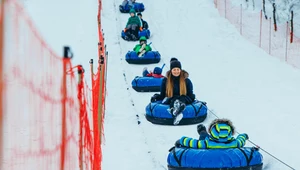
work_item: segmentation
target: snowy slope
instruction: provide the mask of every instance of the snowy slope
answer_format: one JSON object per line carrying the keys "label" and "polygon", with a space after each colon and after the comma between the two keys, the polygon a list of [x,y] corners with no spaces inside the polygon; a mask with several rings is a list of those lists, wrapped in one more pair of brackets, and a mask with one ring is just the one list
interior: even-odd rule
{"label": "snowy slope", "polygon": [[[234,27],[226,20],[220,17],[211,0],[200,1],[194,0],[185,1],[179,0],[149,1],[143,0],[146,7],[143,17],[149,24],[152,36],[148,42],[153,42],[152,47],[161,53],[163,59],[159,64],[146,66],[151,69],[164,63],[168,65],[170,57],[177,57],[182,63],[183,68],[187,70],[194,85],[194,91],[198,99],[208,102],[208,107],[214,110],[218,117],[231,118],[239,132],[245,132],[249,134],[251,140],[266,150],[292,166],[296,169],[300,168],[297,163],[299,147],[286,147],[290,146],[297,146],[297,142],[300,138],[299,133],[293,131],[300,128],[297,118],[300,110],[297,106],[300,100],[300,71],[295,69],[276,59],[269,56],[263,51],[241,37]],[[103,170],[117,169],[130,170],[161,170],[166,169],[167,165],[166,161],[169,149],[177,139],[184,135],[197,138],[196,125],[175,127],[154,125],[146,121],[143,115],[152,93],[138,93],[130,88],[131,81],[136,75],[140,75],[144,66],[129,65],[124,59],[127,51],[132,49],[135,43],[123,41],[119,36],[128,18],[128,14],[121,14],[117,9],[122,0],[103,0],[103,12],[102,16],[106,42],[109,53],[108,65],[107,106],[105,121],[105,143],[103,147]],[[89,1],[68,0],[63,2],[58,0],[46,1],[27,0],[25,4],[46,41],[60,54],[63,44],[71,45],[75,54],[74,63],[79,63],[88,68],[88,59],[97,57],[97,27],[96,22],[97,0]],[[268,169],[288,169],[287,167],[277,162],[262,151],[265,159],[263,163],[268,164]],[[203,124],[208,125],[214,116],[210,114]],[[137,125],[137,114],[142,124]]]}
{"label": "snowy slope", "polygon": [[[165,1],[143,1],[146,7],[143,17],[149,23],[150,29],[153,35],[148,42],[153,42],[152,47],[161,53],[163,60],[158,66],[168,62],[171,57],[178,57],[182,62],[183,68],[189,71],[191,79],[194,84],[194,89],[198,99],[208,101],[208,106],[216,112],[218,116],[232,119],[239,132],[247,132],[251,140],[281,159],[296,168],[297,155],[291,158],[290,153],[297,153],[298,148],[287,148],[283,146],[282,141],[278,139],[276,134],[280,133],[280,138],[285,141],[294,133],[289,130],[297,125],[296,118],[299,112],[297,104],[300,100],[300,94],[297,89],[300,84],[300,72],[273,58],[269,58],[266,53],[241,37],[232,25],[219,16],[213,5],[213,1],[191,1],[167,0]],[[126,52],[132,49],[136,43],[126,42],[120,38],[120,32],[124,27],[129,16],[118,11],[118,5],[122,2],[103,0],[103,23],[109,52],[108,93],[108,103],[106,117],[106,143],[104,147],[104,169],[115,169],[119,168],[132,169],[165,169],[168,150],[179,137],[185,135],[197,138],[196,125],[179,127],[159,126],[147,122],[143,116],[145,112],[145,107],[149,102],[150,97],[154,93],[138,93],[130,88],[130,82],[136,75],[140,75],[144,66],[130,65],[124,60]],[[286,167],[276,163],[271,157],[262,152],[265,157],[265,163],[272,169],[286,169]],[[214,116],[210,114],[204,124],[208,125]],[[136,113],[140,116],[141,124],[137,126],[136,119]],[[112,160],[121,160],[127,164],[115,164]],[[289,140],[290,146],[297,145],[296,141]],[[123,73],[125,73],[128,85],[124,80]],[[155,65],[146,66],[152,69]],[[154,163],[149,165],[150,160]],[[299,135],[295,138],[300,139]],[[142,140],[140,135],[144,136]]]}

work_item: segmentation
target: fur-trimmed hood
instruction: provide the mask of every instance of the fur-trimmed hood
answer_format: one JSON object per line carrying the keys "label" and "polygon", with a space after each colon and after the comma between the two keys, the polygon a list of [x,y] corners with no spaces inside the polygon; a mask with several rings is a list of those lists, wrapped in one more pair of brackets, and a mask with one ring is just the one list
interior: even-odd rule
{"label": "fur-trimmed hood", "polygon": [[[187,78],[189,77],[189,73],[187,71],[183,70],[180,70],[184,73],[184,77]],[[172,74],[170,72],[172,71],[170,70],[166,72],[166,76],[167,78],[169,74]]]}
{"label": "fur-trimmed hood", "polygon": [[232,123],[229,119],[216,119],[210,124],[208,129],[211,136],[211,139],[216,140],[220,142],[225,142],[229,141],[233,139],[233,136],[235,132],[235,129]]}

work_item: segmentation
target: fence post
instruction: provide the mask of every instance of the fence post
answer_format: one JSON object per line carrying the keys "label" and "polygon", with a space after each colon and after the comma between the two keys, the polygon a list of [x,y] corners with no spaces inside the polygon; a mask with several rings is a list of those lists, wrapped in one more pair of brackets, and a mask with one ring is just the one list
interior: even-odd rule
{"label": "fence post", "polygon": [[84,71],[81,65],[77,67],[78,81],[78,100],[80,108],[79,111],[79,131],[80,129],[79,136],[79,166],[80,170],[83,170],[83,116],[82,111],[83,107],[82,105],[83,89],[84,89],[83,84],[83,75]]}
{"label": "fence post", "polygon": [[94,84],[94,78],[93,65],[93,59],[90,59],[90,63],[89,61],[90,65],[91,79],[91,86],[93,90]]}
{"label": "fence post", "polygon": [[293,28],[294,22],[293,21],[294,13],[295,12],[291,11],[291,25],[290,38],[290,43],[293,43],[293,39],[294,33],[293,35],[294,31],[294,26]]}
{"label": "fence post", "polygon": [[272,26],[272,22],[271,24],[272,19],[270,17],[269,21],[270,19],[269,26],[269,54],[271,54],[271,38]]}
{"label": "fence post", "polygon": [[259,45],[260,49],[262,46],[262,9],[260,12],[260,35],[259,42],[260,40]]}
{"label": "fence post", "polygon": [[272,4],[273,8],[273,14],[274,26],[274,30],[277,31],[277,27],[276,16],[276,4],[274,3]]}
{"label": "fence post", "polygon": [[5,14],[4,10],[4,6],[5,0],[0,0],[0,38],[0,169],[2,169],[3,157],[4,150],[3,149],[4,142],[3,141],[3,118],[4,114],[3,101],[3,90],[4,86],[3,77],[3,69],[4,51],[4,14]]}
{"label": "fence post", "polygon": [[104,71],[103,67],[104,61],[104,57],[101,55],[99,59],[99,66],[100,70],[98,71],[100,71],[99,78],[99,85],[100,87],[99,92],[98,109],[98,126],[99,132],[100,146],[102,142],[102,122],[101,124],[102,120],[102,110],[103,104],[102,106],[103,100],[103,94],[102,96],[103,90],[104,79],[103,75]]}
{"label": "fence post", "polygon": [[242,35],[243,19],[242,6],[242,4],[240,4],[240,34]]}
{"label": "fence post", "polygon": [[[60,170],[64,170],[65,160],[66,143],[67,127],[66,122],[66,118],[67,96],[67,76],[66,78],[67,70],[67,65],[70,60],[73,56],[73,55],[70,50],[70,47],[66,46],[65,46],[63,50],[63,70],[62,85],[61,89],[62,93],[62,115],[62,127],[61,131],[62,135],[61,156]],[[71,54],[71,56],[68,55]]]}
{"label": "fence post", "polygon": [[227,20],[227,15],[226,17],[227,11],[227,0],[224,0],[225,2],[224,6],[225,4],[225,11],[224,9],[225,13],[225,17]]}
{"label": "fence post", "polygon": [[287,61],[287,54],[288,52],[287,53],[288,49],[288,41],[289,37],[288,39],[289,33],[289,29],[288,28],[289,22],[287,22],[286,31],[286,46],[285,59],[286,63]]}

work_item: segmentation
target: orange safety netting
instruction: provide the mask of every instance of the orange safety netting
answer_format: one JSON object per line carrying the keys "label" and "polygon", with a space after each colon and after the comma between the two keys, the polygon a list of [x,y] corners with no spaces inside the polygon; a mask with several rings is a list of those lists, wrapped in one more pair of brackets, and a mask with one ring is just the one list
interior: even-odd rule
{"label": "orange safety netting", "polygon": [[104,130],[104,126],[105,107],[106,85],[106,73],[107,53],[105,48],[104,41],[103,32],[101,26],[101,19],[102,1],[98,0],[98,13],[97,17],[98,27],[98,34],[99,38],[98,49],[98,65],[96,74],[93,73],[93,67],[91,67],[92,75],[92,99],[93,107],[94,131],[94,135],[95,151],[94,149],[95,156],[94,158],[95,166],[94,170],[100,170],[101,168],[102,154],[101,145],[103,142],[103,138],[102,138]]}
{"label": "orange safety netting", "polygon": [[266,51],[266,52],[295,67],[300,68],[300,38],[291,33],[291,23],[289,23],[278,25],[274,24],[273,19],[263,17],[262,11],[258,12],[248,8],[245,4],[236,3],[234,4],[232,0],[214,0],[215,7],[217,8],[221,16],[225,17],[227,19],[239,30],[240,34],[247,38],[251,42],[257,45]]}
{"label": "orange safety netting", "polygon": [[[7,0],[1,7],[1,18],[0,22],[4,29],[4,32],[0,27],[0,65],[2,70],[1,75],[4,88],[1,98],[3,107],[0,112],[0,169],[14,170],[33,169],[44,169],[42,170],[62,169],[100,169],[101,154],[100,135],[98,128],[94,129],[96,125],[103,126],[103,117],[94,117],[97,111],[96,106],[101,108],[102,115],[104,112],[104,105],[105,91],[100,95],[101,106],[99,106],[96,100],[96,92],[92,95],[85,82],[83,68],[80,66],[73,67],[71,61],[71,51],[66,47],[65,48],[63,57],[59,56],[52,51],[36,30],[32,22],[25,12],[21,5],[16,0]],[[106,81],[103,76],[105,72],[101,74],[97,72],[94,81],[92,90],[99,88],[97,82]],[[76,79],[75,68],[78,72],[78,82]],[[2,39],[3,32],[6,36]],[[98,137],[93,136],[98,132]],[[1,118],[4,119],[1,125]],[[105,89],[102,85],[101,89]],[[101,81],[99,77],[103,78]]]}

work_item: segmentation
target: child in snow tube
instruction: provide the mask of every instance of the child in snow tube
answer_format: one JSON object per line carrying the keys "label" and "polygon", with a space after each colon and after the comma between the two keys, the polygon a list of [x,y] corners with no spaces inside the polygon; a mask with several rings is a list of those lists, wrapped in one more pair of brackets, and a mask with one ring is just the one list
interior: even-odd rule
{"label": "child in snow tube", "polygon": [[174,125],[180,124],[179,123],[183,117],[182,111],[186,108],[186,104],[190,104],[194,102],[195,98],[195,94],[193,92],[193,86],[191,81],[188,77],[188,72],[187,72],[181,68],[181,64],[178,60],[177,58],[172,58],[170,61],[170,70],[166,73],[166,77],[164,78],[162,82],[160,94],[156,94],[151,98],[151,102],[160,101],[158,100],[163,100],[162,103],[165,104],[169,104],[170,106],[170,113],[173,115],[174,119]]}
{"label": "child in snow tube", "polygon": [[150,35],[150,30],[147,28],[149,28],[148,24],[142,17],[142,13],[139,12],[137,15],[140,19],[142,24],[143,31],[139,32],[139,37],[144,36],[148,39],[149,39]]}
{"label": "child in snow tube", "polygon": [[151,51],[152,51],[152,47],[151,49],[150,45],[147,44],[147,40],[146,37],[142,36],[139,40],[139,44],[138,44],[133,48],[133,52],[134,50],[137,54],[139,58],[140,57],[146,53],[146,52]]}
{"label": "child in snow tube", "polygon": [[[239,134],[235,139],[233,136],[235,132],[235,129],[230,120],[226,119],[215,119],[209,126],[209,134],[206,130],[206,127],[200,123],[197,127],[197,131],[200,136],[199,140],[190,138],[185,136],[175,142],[175,147],[170,149],[170,153],[168,159],[168,166],[169,170],[178,170],[184,168],[191,170],[194,169],[204,170],[217,169],[223,170],[236,169],[247,170],[251,169],[260,170],[262,169],[262,157],[257,148],[243,148],[248,138],[248,134]],[[183,152],[177,149],[174,148],[184,148]],[[180,153],[180,159],[178,159],[178,150]]]}
{"label": "child in snow tube", "polygon": [[144,9],[144,4],[142,3],[137,3],[136,0],[123,0],[122,4],[118,6],[120,7],[119,8],[120,12],[125,13],[129,12],[130,9],[135,9],[135,11],[140,12],[144,11],[145,7]]}
{"label": "child in snow tube", "polygon": [[142,77],[138,76],[135,77],[131,84],[133,89],[139,92],[156,92],[160,91],[160,88],[162,80],[164,76],[161,74],[164,66],[164,64],[162,68],[158,67],[155,67],[153,72],[147,70],[147,68],[146,66],[143,70]]}
{"label": "child in snow tube", "polygon": [[139,31],[140,31],[144,30],[142,28],[142,24],[140,19],[137,15],[136,17],[136,11],[133,9],[131,9],[129,13],[130,13],[130,16],[127,22],[126,26],[124,30],[125,35],[124,39],[127,40],[131,40],[135,41],[138,40],[138,35]]}
{"label": "child in snow tube", "polygon": [[140,19],[142,23],[142,29],[148,29],[149,28],[148,24],[142,17],[142,13],[140,12],[138,13],[137,14],[137,15]]}
{"label": "child in snow tube", "polygon": [[201,124],[197,126],[197,130],[199,134],[200,135],[199,140],[191,138],[185,137],[180,138],[182,139],[177,140],[175,145],[178,146],[188,147],[189,148],[202,149],[233,148],[240,148],[244,146],[247,139],[248,139],[248,135],[246,134],[239,134],[236,139],[233,136],[235,132],[235,129],[231,121],[227,119],[215,119],[209,126],[209,134],[206,130],[205,126]]}
{"label": "child in snow tube", "polygon": [[152,71],[149,72],[147,68],[148,67],[144,67],[142,75],[144,76],[142,77],[150,77],[159,78],[163,78],[164,76],[162,75],[162,71],[165,65],[165,63],[161,68],[159,67],[155,67],[152,73]]}

